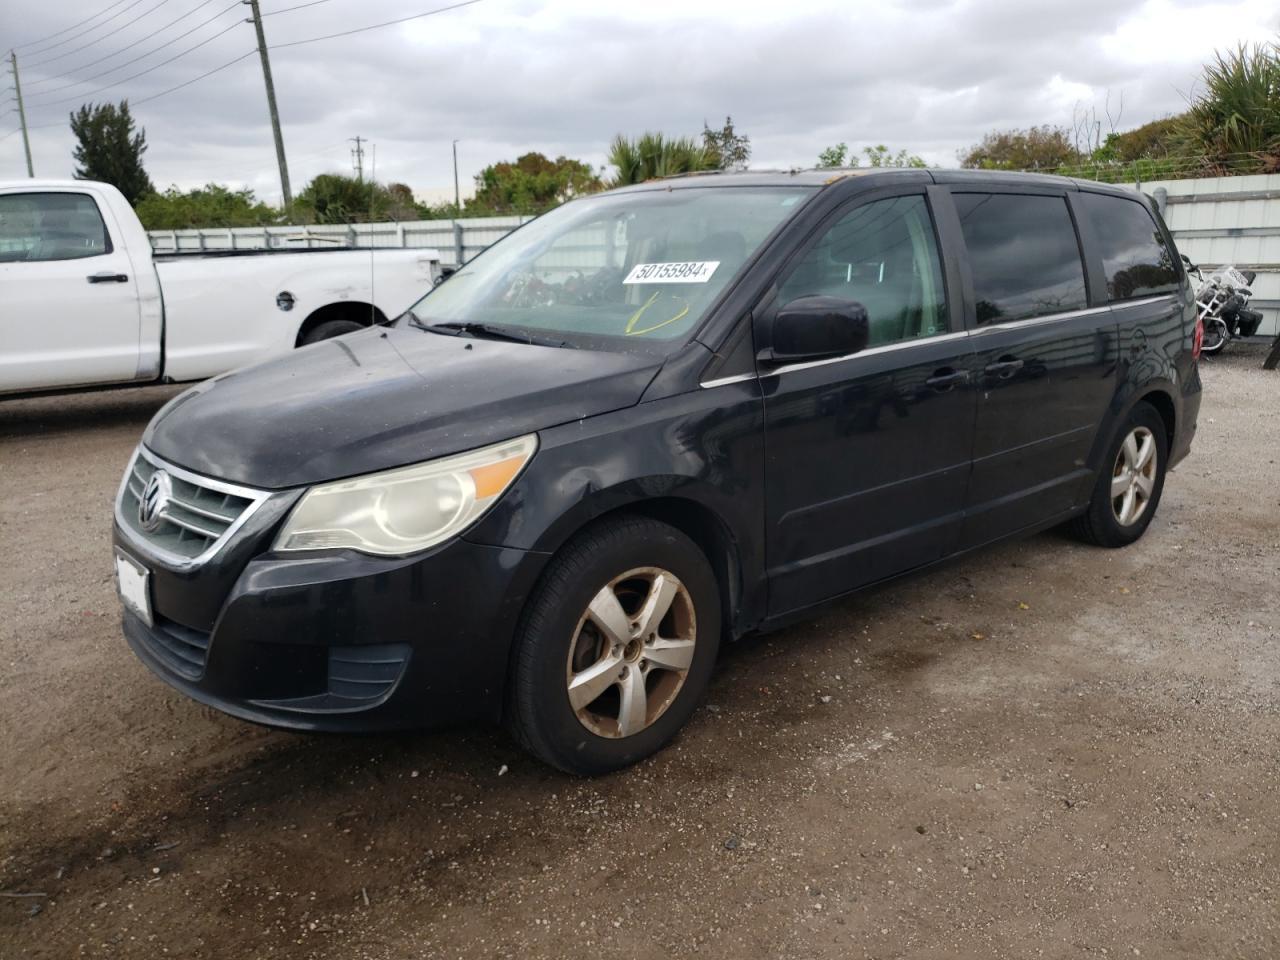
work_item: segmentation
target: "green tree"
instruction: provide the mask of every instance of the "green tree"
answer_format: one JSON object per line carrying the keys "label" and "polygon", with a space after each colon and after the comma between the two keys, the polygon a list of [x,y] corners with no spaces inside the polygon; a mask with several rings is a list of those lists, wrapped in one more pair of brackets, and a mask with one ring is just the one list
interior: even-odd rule
{"label": "green tree", "polygon": [[850,157],[848,145],[843,142],[824,148],[819,154],[816,166],[820,168],[833,168],[858,167],[859,161],[856,155]]}
{"label": "green tree", "polygon": [[1100,150],[1095,151],[1091,159],[1128,163],[1140,160],[1161,159],[1175,155],[1177,149],[1176,132],[1183,119],[1182,114],[1154,120],[1131,130],[1111,133],[1107,135]]}
{"label": "green tree", "polygon": [[539,214],[577,196],[599,191],[605,187],[598,173],[587,163],[561,156],[553,160],[536,151],[519,156],[514,162],[501,162],[488,166],[475,176],[476,194],[465,202],[465,210],[473,215]]}
{"label": "green tree", "polygon": [[[870,167],[908,168],[923,168],[927,166],[924,160],[918,156],[908,154],[905,149],[892,153],[883,143],[874,146],[864,147],[862,152]],[[856,168],[860,166],[860,158],[855,154],[851,154],[847,144],[843,142],[824,148],[818,155],[817,168]]]}
{"label": "green tree", "polygon": [[184,192],[173,185],[163,193],[150,193],[135,204],[136,212],[147,230],[219,227],[223,228],[268,225],[281,222],[283,212],[256,199],[251,189],[233,190],[223,185],[210,183],[203,187]]}
{"label": "green tree", "polygon": [[109,103],[98,105],[86,104],[70,115],[71,130],[78,141],[72,153],[77,165],[74,174],[76,178],[106,182],[118,188],[132,205],[155,190],[143,167],[142,157],[147,148],[144,128],[136,130],[126,99],[117,106]]}
{"label": "green tree", "polygon": [[1081,158],[1072,144],[1069,131],[1061,127],[1043,125],[1022,130],[994,131],[985,135],[982,141],[960,155],[961,166],[967,168],[1022,170],[1050,170],[1057,167],[1078,162]]}
{"label": "green tree", "polygon": [[432,204],[426,203],[417,203],[416,210],[418,219],[426,220],[443,219],[456,219],[462,215],[462,211],[450,201]]}
{"label": "green tree", "polygon": [[695,172],[720,169],[720,156],[708,150],[706,145],[691,137],[670,138],[660,133],[645,133],[634,139],[618,134],[611,145],[608,162],[618,170],[612,184],[616,186],[638,183],[657,178]]}
{"label": "green tree", "polygon": [[307,184],[295,198],[292,214],[295,219],[305,223],[331,224],[375,222],[388,219],[393,205],[387,188],[373,182],[342,174],[320,174]]}
{"label": "green tree", "polygon": [[895,153],[891,153],[885,145],[879,144],[872,147],[865,147],[862,152],[867,158],[869,166],[874,167],[897,168],[924,168],[928,166],[923,159],[915,155],[909,155],[904,148]]}
{"label": "green tree", "polygon": [[1179,147],[1185,154],[1203,158],[1204,175],[1280,171],[1280,45],[1274,42],[1264,45],[1242,46],[1225,54],[1219,53],[1204,69],[1202,89],[1178,124],[1175,136]]}
{"label": "green tree", "polygon": [[747,168],[751,153],[750,137],[736,133],[731,116],[726,116],[724,126],[719,130],[712,130],[704,121],[703,140],[704,150],[715,157],[719,169],[741,171]]}
{"label": "green tree", "polygon": [[389,219],[397,222],[421,218],[420,205],[416,202],[412,190],[408,185],[398,182],[393,182],[386,185],[386,212]]}

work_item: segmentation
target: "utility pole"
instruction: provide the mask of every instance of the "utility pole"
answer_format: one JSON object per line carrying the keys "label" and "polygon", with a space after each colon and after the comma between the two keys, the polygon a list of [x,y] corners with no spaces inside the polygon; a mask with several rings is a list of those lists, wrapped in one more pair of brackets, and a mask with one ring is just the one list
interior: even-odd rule
{"label": "utility pole", "polygon": [[457,153],[457,145],[459,141],[455,139],[452,143],[453,155],[453,168],[455,187],[455,219],[460,215],[460,198],[458,174]]}
{"label": "utility pole", "polygon": [[364,154],[362,144],[367,141],[359,136],[348,139],[356,145],[353,149],[353,167],[357,174],[358,181],[363,183],[363,156]]}
{"label": "utility pole", "polygon": [[26,164],[29,178],[34,178],[34,173],[25,112],[21,89],[16,53],[11,50],[10,58],[22,134],[25,153]]}
{"label": "utility pole", "polygon": [[284,205],[287,210],[292,204],[292,195],[284,147],[267,47],[258,0],[241,0],[250,7],[252,15],[251,20],[255,28],[263,72],[270,116],[272,125]]}

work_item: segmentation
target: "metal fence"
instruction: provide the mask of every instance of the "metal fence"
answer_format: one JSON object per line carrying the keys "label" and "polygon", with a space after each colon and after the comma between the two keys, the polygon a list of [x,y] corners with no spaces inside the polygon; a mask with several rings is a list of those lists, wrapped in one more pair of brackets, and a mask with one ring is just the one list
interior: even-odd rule
{"label": "metal fence", "polygon": [[282,226],[149,231],[153,251],[158,254],[197,253],[242,250],[296,250],[340,247],[353,248],[433,248],[439,250],[444,264],[453,265],[464,263],[493,243],[532,218],[527,216],[498,217],[340,225]]}
{"label": "metal fence", "polygon": [[1146,182],[1141,188],[1156,198],[1181,252],[1203,268],[1233,264],[1239,268],[1257,271],[1251,306],[1263,312],[1264,320],[1258,334],[1272,336],[1280,332],[1280,174]]}
{"label": "metal fence", "polygon": [[[1150,182],[1141,184],[1142,190],[1156,197],[1181,251],[1205,268],[1231,264],[1258,272],[1253,305],[1265,315],[1259,334],[1280,334],[1280,174]],[[271,249],[302,249],[338,246],[365,248],[437,248],[445,265],[460,265],[531,218],[514,216],[392,223],[159,231],[149,234],[156,253],[196,253],[208,251]]]}

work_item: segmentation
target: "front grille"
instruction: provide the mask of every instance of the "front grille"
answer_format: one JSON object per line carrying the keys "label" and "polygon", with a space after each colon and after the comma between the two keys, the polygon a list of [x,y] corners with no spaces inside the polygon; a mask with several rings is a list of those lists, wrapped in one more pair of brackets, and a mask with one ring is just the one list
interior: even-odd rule
{"label": "front grille", "polygon": [[[119,493],[117,514],[120,522],[135,537],[160,556],[188,563],[198,562],[212,555],[230,535],[269,494],[239,487],[199,476],[166,463],[140,447],[129,467]],[[146,529],[139,515],[139,505],[149,481],[161,470],[169,477],[169,495],[158,510],[152,529]]]}

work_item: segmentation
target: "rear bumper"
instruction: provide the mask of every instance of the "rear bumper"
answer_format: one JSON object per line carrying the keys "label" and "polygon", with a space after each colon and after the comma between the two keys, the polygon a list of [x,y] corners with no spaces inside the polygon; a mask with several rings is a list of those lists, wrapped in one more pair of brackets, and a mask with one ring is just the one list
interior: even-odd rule
{"label": "rear bumper", "polygon": [[252,722],[301,730],[364,731],[430,727],[496,719],[500,716],[510,647],[524,600],[545,563],[546,555],[455,540],[417,558],[378,559],[350,553],[287,558],[267,554],[250,561],[238,575],[210,627],[199,629],[198,613],[209,605],[198,581],[226,579],[226,571],[170,573],[117,538],[117,544],[153,572],[154,627],[126,611],[122,631],[138,658],[165,682],[199,702]]}

